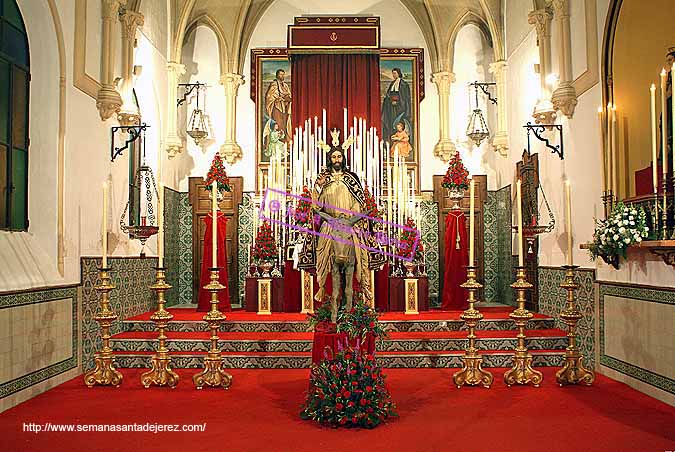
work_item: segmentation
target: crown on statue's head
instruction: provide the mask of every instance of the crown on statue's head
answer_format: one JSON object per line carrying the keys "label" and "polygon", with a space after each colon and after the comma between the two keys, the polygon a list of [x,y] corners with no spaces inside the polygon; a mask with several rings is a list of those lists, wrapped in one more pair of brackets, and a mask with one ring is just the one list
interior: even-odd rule
{"label": "crown on statue's head", "polygon": [[340,131],[337,129],[332,129],[330,133],[332,138],[332,145],[333,147],[337,147],[339,144],[339,137]]}

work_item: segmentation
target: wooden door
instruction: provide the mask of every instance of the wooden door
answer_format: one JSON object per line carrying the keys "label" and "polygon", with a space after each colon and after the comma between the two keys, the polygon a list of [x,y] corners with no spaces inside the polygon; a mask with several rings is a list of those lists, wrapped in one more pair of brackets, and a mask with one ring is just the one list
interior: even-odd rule
{"label": "wooden door", "polygon": [[[477,276],[479,282],[484,283],[484,215],[483,217],[484,204],[487,199],[487,175],[475,175],[475,203],[474,207],[475,223],[475,234],[474,241],[475,259],[478,263]],[[444,274],[445,270],[444,266],[445,246],[445,219],[450,209],[452,203],[445,188],[441,186],[442,181],[444,176],[440,175],[433,175],[434,199],[439,205],[438,213],[439,217],[438,221],[439,245],[439,301],[442,301]],[[466,190],[462,199],[459,204],[466,217],[467,238],[469,236],[470,192]],[[483,300],[483,288],[478,293],[479,299]]]}
{"label": "wooden door", "polygon": [[[232,192],[226,192],[223,199],[219,205],[221,212],[227,217],[226,248],[228,267],[228,277],[229,295],[231,304],[240,304],[238,282],[238,207],[242,201],[243,179],[239,177],[230,177]],[[189,177],[189,200],[192,207],[192,218],[193,222],[192,229],[193,271],[192,275],[193,289],[193,303],[197,303],[199,288],[205,228],[207,228],[203,218],[211,212],[211,202],[208,192],[205,188],[204,180],[200,177]]]}

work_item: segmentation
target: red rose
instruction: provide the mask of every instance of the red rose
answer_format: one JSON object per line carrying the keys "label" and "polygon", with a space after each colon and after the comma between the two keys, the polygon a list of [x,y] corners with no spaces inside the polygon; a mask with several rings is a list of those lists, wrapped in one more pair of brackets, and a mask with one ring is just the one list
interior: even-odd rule
{"label": "red rose", "polygon": [[354,406],[354,402],[351,401],[346,405],[350,408]]}
{"label": "red rose", "polygon": [[358,384],[358,382],[354,381],[352,382],[352,386],[357,386]]}
{"label": "red rose", "polygon": [[347,360],[351,360],[352,359],[352,355],[348,353],[348,354],[345,355],[345,359]]}
{"label": "red rose", "polygon": [[367,405],[368,403],[367,398],[366,400],[365,398],[360,400],[360,405],[363,406]]}
{"label": "red rose", "polygon": [[336,410],[341,411],[344,407],[341,403],[337,403],[336,406]]}
{"label": "red rose", "polygon": [[374,328],[375,325],[374,322],[370,322],[369,324],[369,328],[372,328],[370,329]]}
{"label": "red rose", "polygon": [[366,409],[367,414],[368,413],[372,413],[374,411],[373,408],[369,407]]}
{"label": "red rose", "polygon": [[339,421],[340,424],[344,425],[346,423],[347,419],[345,418],[341,418]]}
{"label": "red rose", "polygon": [[343,397],[348,399],[351,395],[351,392],[346,390],[343,393]]}
{"label": "red rose", "polygon": [[372,386],[366,386],[366,392],[372,392],[373,389]]}

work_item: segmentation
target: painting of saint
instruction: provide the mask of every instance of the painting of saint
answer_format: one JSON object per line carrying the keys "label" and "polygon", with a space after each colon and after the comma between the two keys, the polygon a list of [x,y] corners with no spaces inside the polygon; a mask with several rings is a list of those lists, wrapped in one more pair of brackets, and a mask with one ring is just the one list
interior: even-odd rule
{"label": "painting of saint", "polygon": [[380,63],[381,77],[381,119],[382,137],[390,145],[390,154],[392,158],[396,149],[409,161],[415,160],[413,151],[415,144],[414,123],[416,110],[414,102],[416,102],[411,86],[414,82],[413,77],[413,61],[405,59],[386,59],[382,58]]}
{"label": "painting of saint", "polygon": [[292,111],[292,104],[290,80],[290,65],[288,60],[284,59],[262,60],[262,92],[264,93],[261,129],[262,133],[260,162],[269,162],[271,155],[279,149],[283,148],[292,137],[291,115]]}

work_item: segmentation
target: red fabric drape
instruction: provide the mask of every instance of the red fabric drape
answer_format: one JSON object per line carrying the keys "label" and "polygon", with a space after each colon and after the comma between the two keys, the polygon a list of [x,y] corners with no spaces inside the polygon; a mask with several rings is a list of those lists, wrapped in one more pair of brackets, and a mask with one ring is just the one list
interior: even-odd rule
{"label": "red fabric drape", "polygon": [[301,274],[299,270],[293,269],[293,262],[288,260],[285,261],[284,269],[283,294],[284,292],[283,300],[284,312],[294,312],[296,313],[301,311]]}
{"label": "red fabric drape", "polygon": [[[459,286],[466,281],[466,266],[468,262],[468,246],[466,224],[466,217],[462,211],[454,210],[447,214],[445,222],[445,246],[444,283],[441,309],[446,310],[463,310],[468,308],[467,296],[467,291]],[[457,249],[457,235],[459,232],[459,249]]]}
{"label": "red fabric drape", "polygon": [[[326,124],[329,129],[336,128],[342,131],[344,108],[348,108],[348,129],[352,124],[352,117],[365,118],[368,126],[380,130],[380,97],[379,54],[316,54],[314,55],[292,55],[291,60],[291,89],[293,102],[292,125],[294,129],[303,125],[305,120],[317,117],[319,126],[322,121],[322,109],[326,109]],[[341,143],[344,137],[341,131],[340,136]],[[327,139],[330,143],[330,136],[327,132]]]}
{"label": "red fabric drape", "polygon": [[389,296],[389,263],[385,263],[382,269],[375,271],[375,307],[377,311],[382,312],[390,311]]}
{"label": "red fabric drape", "polygon": [[[226,249],[226,235],[227,219],[223,213],[218,212],[217,251],[217,263],[220,268],[219,279],[220,283],[226,287],[219,294],[219,311],[231,311],[231,307],[229,295]],[[204,238],[204,247],[202,258],[197,311],[208,311],[210,308],[210,292],[202,288],[210,282],[210,274],[209,269],[212,265],[212,217],[209,213],[204,219],[206,226]]]}

